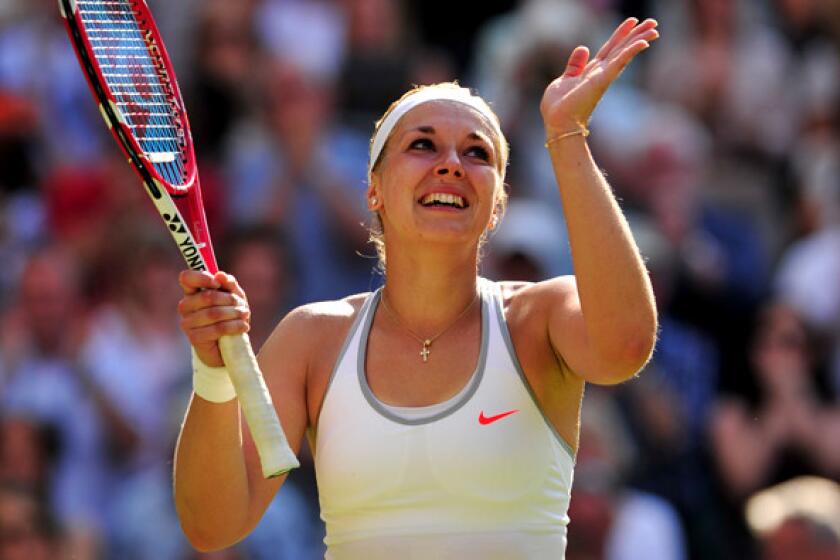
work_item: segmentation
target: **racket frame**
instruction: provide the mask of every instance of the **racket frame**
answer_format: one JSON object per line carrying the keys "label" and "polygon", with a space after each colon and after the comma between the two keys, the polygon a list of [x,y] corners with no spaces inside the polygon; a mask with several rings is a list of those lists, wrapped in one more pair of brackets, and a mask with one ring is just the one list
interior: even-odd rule
{"label": "racket frame", "polygon": [[[106,124],[133,168],[137,172],[156,208],[161,215],[189,268],[215,273],[218,269],[207,226],[188,119],[172,65],[165,47],[145,0],[111,0],[115,2],[127,1],[146,20],[144,40],[160,64],[156,65],[164,79],[173,116],[178,119],[185,175],[184,184],[174,185],[159,173],[131,130],[107,83],[88,36],[76,0],[58,0],[60,11],[77,57]],[[283,474],[300,465],[287,441],[246,333],[240,335],[220,337],[219,345],[257,449],[264,477],[269,478]]]}
{"label": "racket frame", "polygon": [[208,230],[199,183],[189,122],[172,66],[162,40],[144,0],[130,0],[130,5],[138,7],[142,17],[148,18],[152,24],[148,26],[146,41],[155,51],[153,55],[159,58],[163,71],[168,78],[165,87],[171,88],[167,96],[176,121],[180,122],[179,129],[184,133],[181,138],[186,176],[183,185],[175,185],[165,179],[157,170],[129,128],[128,123],[111,91],[102,85],[107,83],[98,60],[90,54],[93,49],[75,0],[59,0],[60,9],[69,35],[74,44],[74,50],[106,124],[116,138],[121,149],[139,175],[149,195],[165,222],[188,267],[194,270],[204,270],[215,273],[218,269]]}

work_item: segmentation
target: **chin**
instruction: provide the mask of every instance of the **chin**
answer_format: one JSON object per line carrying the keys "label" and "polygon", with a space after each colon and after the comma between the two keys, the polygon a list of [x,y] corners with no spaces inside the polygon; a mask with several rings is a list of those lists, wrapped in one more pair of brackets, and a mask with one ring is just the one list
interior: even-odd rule
{"label": "chin", "polygon": [[481,232],[478,232],[473,229],[462,227],[457,227],[453,224],[448,226],[441,226],[441,225],[425,227],[421,228],[420,236],[422,240],[427,242],[457,245],[461,247],[472,244],[477,246],[481,236]]}

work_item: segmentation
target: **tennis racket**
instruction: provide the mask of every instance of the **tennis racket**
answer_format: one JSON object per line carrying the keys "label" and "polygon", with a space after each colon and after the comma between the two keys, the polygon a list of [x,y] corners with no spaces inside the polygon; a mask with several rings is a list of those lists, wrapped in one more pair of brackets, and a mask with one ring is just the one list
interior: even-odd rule
{"label": "tennis racket", "polygon": [[[174,239],[189,268],[214,273],[218,270],[206,222],[188,119],[173,69],[162,40],[145,0],[59,0],[59,7],[76,54],[106,123],[141,180]],[[300,465],[288,444],[247,336],[243,335],[221,337],[219,346],[259,454],[263,475],[268,478],[287,472]]]}

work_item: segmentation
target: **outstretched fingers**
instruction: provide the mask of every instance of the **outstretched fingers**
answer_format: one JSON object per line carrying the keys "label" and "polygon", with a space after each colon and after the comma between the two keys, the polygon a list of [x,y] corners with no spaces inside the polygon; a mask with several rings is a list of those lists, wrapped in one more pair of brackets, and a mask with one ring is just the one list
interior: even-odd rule
{"label": "outstretched fingers", "polygon": [[627,47],[633,45],[640,40],[649,42],[655,40],[659,35],[657,30],[658,22],[650,17],[637,25],[629,25],[630,21],[638,21],[634,18],[630,18],[618,27],[616,31],[610,39],[599,52],[596,59],[608,61],[613,58],[621,55]]}
{"label": "outstretched fingers", "polygon": [[604,44],[595,56],[595,59],[605,59],[611,51],[631,33],[638,22],[638,19],[630,17],[623,21],[615,30],[609,39]]}
{"label": "outstretched fingers", "polygon": [[576,77],[581,75],[585,70],[589,57],[589,49],[584,46],[577,46],[572,52],[568,60],[567,65],[563,74],[564,77]]}
{"label": "outstretched fingers", "polygon": [[659,35],[655,29],[651,29],[637,37],[633,41],[623,45],[620,50],[611,54],[610,59],[606,61],[606,73],[612,79],[619,75],[632,59],[642,51],[649,47],[651,42],[657,39]]}
{"label": "outstretched fingers", "polygon": [[620,54],[623,50],[641,40],[649,42],[654,40],[660,36],[657,28],[658,24],[656,20],[648,19],[634,29],[632,33],[612,51],[616,54]]}

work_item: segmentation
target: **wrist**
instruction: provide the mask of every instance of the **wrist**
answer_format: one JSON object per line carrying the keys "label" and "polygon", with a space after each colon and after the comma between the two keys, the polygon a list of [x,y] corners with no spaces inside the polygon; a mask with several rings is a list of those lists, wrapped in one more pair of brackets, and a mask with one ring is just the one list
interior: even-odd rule
{"label": "wrist", "polygon": [[196,395],[210,402],[217,403],[228,402],[236,397],[236,392],[227,370],[225,367],[212,367],[205,364],[197,354],[194,348],[191,348],[192,356],[193,382],[193,389]]}
{"label": "wrist", "polygon": [[590,132],[586,126],[582,125],[578,125],[563,129],[547,129],[546,140],[544,146],[549,149],[554,146],[568,139],[571,139],[577,137],[584,139],[589,136]]}
{"label": "wrist", "polygon": [[570,115],[560,118],[554,117],[549,121],[544,119],[543,123],[547,138],[549,137],[576,129],[589,127],[589,119],[580,119]]}

